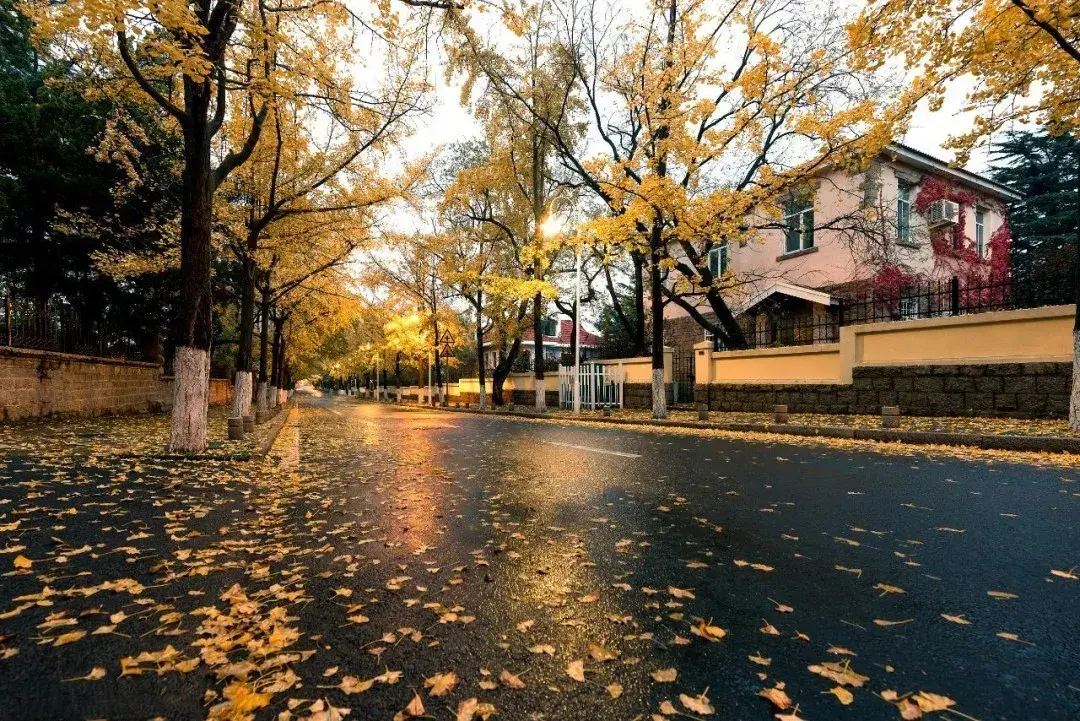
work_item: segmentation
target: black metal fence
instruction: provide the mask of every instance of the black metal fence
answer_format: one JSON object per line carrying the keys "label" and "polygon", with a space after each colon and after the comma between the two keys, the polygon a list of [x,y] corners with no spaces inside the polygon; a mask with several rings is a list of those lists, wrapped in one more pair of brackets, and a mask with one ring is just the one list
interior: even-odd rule
{"label": "black metal fence", "polygon": [[[1076,285],[1072,274],[1043,275],[1035,279],[1018,282],[1009,277],[977,276],[962,278],[958,276],[910,283],[898,289],[872,288],[865,292],[844,297],[824,313],[816,315],[782,315],[774,313],[744,316],[740,319],[747,345],[749,349],[830,343],[839,341],[841,327],[848,325],[942,317],[1070,304],[1075,301]],[[717,338],[713,347],[721,351],[722,345]]]}
{"label": "black metal fence", "polygon": [[92,356],[141,360],[144,356],[144,344],[130,334],[111,329],[105,320],[87,321],[75,308],[60,302],[51,301],[44,304],[6,295],[0,313],[0,345]]}

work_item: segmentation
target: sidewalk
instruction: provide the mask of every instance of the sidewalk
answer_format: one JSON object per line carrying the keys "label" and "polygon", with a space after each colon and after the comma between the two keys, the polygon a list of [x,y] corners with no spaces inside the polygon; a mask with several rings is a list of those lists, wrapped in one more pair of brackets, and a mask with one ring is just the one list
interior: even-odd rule
{"label": "sidewalk", "polygon": [[147,458],[180,458],[234,461],[244,461],[265,453],[288,413],[287,407],[271,420],[259,426],[242,441],[229,441],[227,426],[229,407],[211,407],[208,414],[207,445],[206,452],[195,454],[174,454],[167,451],[170,428],[169,413],[135,414],[87,418],[73,417],[48,418],[11,424],[0,424],[0,447],[12,451],[60,453],[78,457],[93,456]]}
{"label": "sidewalk", "polygon": [[882,429],[880,417],[859,415],[791,414],[787,424],[774,424],[772,414],[741,412],[711,412],[708,421],[699,421],[696,411],[672,410],[667,420],[653,420],[649,410],[613,409],[610,416],[604,417],[601,410],[583,410],[578,415],[567,409],[550,409],[541,417],[530,408],[518,406],[513,409],[483,410],[452,406],[442,410],[466,413],[482,413],[575,422],[670,428],[684,428],[719,431],[774,434],[804,437],[832,438],[922,445],[955,446],[1005,451],[1080,454],[1080,434],[1070,431],[1066,420],[981,418],[965,417],[901,417],[898,429]]}

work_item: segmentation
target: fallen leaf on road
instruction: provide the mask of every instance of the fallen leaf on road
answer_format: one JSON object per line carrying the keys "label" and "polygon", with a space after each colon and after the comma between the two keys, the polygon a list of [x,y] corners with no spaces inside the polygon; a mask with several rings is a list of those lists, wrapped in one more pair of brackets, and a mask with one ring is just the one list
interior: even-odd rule
{"label": "fallen leaf on road", "polygon": [[695,595],[690,590],[682,589],[670,586],[668,588],[668,593],[675,598],[686,599],[696,599]]}
{"label": "fallen leaf on road", "polygon": [[16,569],[25,570],[32,568],[33,561],[25,557],[20,554],[15,557],[14,562],[14,566]]}
{"label": "fallen leaf on road", "polygon": [[706,639],[712,642],[716,642],[722,639],[726,636],[726,631],[722,628],[707,623],[703,619],[696,625],[691,627],[691,632],[696,635]]}
{"label": "fallen leaf on road", "polygon": [[452,671],[438,674],[424,680],[423,687],[431,689],[429,693],[432,697],[439,697],[451,692],[458,682],[458,676]]}
{"label": "fallen leaf on road", "polygon": [[704,693],[698,696],[692,697],[686,694],[680,694],[679,698],[684,707],[691,711],[700,715],[711,715],[716,711],[711,705],[710,701]]}
{"label": "fallen leaf on road", "polygon": [[566,674],[575,681],[581,682],[585,682],[584,669],[584,664],[582,660],[577,660],[570,662],[566,668]]}
{"label": "fallen leaf on road", "polygon": [[603,662],[613,660],[618,657],[618,653],[595,644],[590,644],[588,651],[589,655],[597,662]]}
{"label": "fallen leaf on road", "polygon": [[906,590],[896,586],[882,583],[878,583],[872,588],[882,591],[881,595],[883,596],[887,594],[907,594]]}
{"label": "fallen leaf on road", "polygon": [[945,696],[929,692],[919,691],[913,698],[922,712],[928,713],[945,710],[955,705],[955,701]]}
{"label": "fallen leaf on road", "polygon": [[912,623],[915,619],[890,620],[882,619],[874,619],[873,623],[879,626],[888,627]]}
{"label": "fallen leaf on road", "polygon": [[536,654],[546,653],[550,656],[554,657],[555,653],[555,649],[553,646],[546,644],[539,644],[530,647],[528,649],[531,653]]}
{"label": "fallen leaf on road", "polygon": [[841,686],[836,686],[829,690],[838,700],[843,705],[848,705],[852,703],[854,698],[853,694],[849,691]]}
{"label": "fallen leaf on road", "polygon": [[1055,569],[1050,570],[1052,575],[1070,580],[1080,580],[1080,577],[1075,574],[1076,567],[1067,571],[1063,571]]}
{"label": "fallen leaf on road", "polygon": [[505,686],[512,689],[518,689],[525,688],[526,684],[516,675],[503,668],[499,678],[500,682]]}
{"label": "fallen leaf on road", "polygon": [[822,676],[842,685],[849,685],[855,687],[860,687],[870,679],[854,671],[850,668],[850,662],[846,661],[843,663],[826,661],[819,664],[808,666],[808,670],[814,673]]}
{"label": "fallen leaf on road", "polygon": [[1036,645],[1035,643],[1022,638],[1016,633],[1000,631],[994,635],[1003,639],[1034,646]]}
{"label": "fallen leaf on road", "polygon": [[987,591],[987,595],[991,596],[991,597],[1004,600],[1015,599],[1019,597],[1018,595],[1008,592],[993,590],[989,590],[991,591]]}
{"label": "fallen leaf on road", "polygon": [[617,682],[611,684],[606,687],[606,690],[612,699],[618,699],[622,695],[623,691],[623,686]]}
{"label": "fallen leaf on road", "polygon": [[662,683],[674,682],[677,677],[677,670],[674,668],[667,668],[654,671],[649,674],[655,681]]}
{"label": "fallen leaf on road", "polygon": [[785,692],[783,683],[777,683],[775,687],[759,690],[758,695],[770,701],[774,706],[780,710],[785,710],[791,707],[792,703],[790,698]]}
{"label": "fallen leaf on road", "polygon": [[953,615],[942,613],[941,617],[951,622],[963,625],[970,625],[972,622],[964,617],[964,614]]}
{"label": "fallen leaf on road", "polygon": [[749,655],[748,658],[751,662],[764,666],[768,666],[771,665],[771,658],[764,657],[760,655]]}

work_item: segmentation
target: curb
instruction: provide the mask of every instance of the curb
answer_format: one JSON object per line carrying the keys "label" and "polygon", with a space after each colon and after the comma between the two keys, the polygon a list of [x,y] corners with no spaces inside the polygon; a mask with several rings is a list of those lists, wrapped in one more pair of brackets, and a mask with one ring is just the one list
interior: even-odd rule
{"label": "curb", "polygon": [[810,426],[794,424],[745,423],[707,423],[687,421],[605,418],[565,418],[525,411],[487,410],[389,404],[396,408],[411,410],[432,410],[493,416],[504,416],[588,424],[665,427],[775,434],[808,437],[836,438],[920,445],[935,445],[973,447],[989,450],[1080,454],[1080,437],[1048,436],[992,435],[890,429],[857,428],[840,426]]}
{"label": "curb", "polygon": [[252,454],[252,458],[257,458],[266,457],[284,426],[293,415],[297,407],[294,401],[291,405],[286,408],[284,413],[280,413],[270,422],[270,430],[259,446]]}

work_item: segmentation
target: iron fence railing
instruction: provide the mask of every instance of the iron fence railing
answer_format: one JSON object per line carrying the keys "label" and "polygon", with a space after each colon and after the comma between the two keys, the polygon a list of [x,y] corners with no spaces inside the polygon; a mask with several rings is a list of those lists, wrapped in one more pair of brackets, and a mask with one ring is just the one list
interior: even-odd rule
{"label": "iron fence railing", "polygon": [[131,334],[111,328],[105,320],[88,320],[74,308],[63,303],[53,301],[41,303],[6,295],[0,313],[0,345],[83,355],[139,360],[144,354],[142,344]]}
{"label": "iron fence railing", "polygon": [[[841,327],[849,325],[952,316],[1070,304],[1076,301],[1076,285],[1072,274],[1043,274],[1036,278],[1019,282],[1006,275],[992,276],[953,277],[909,283],[897,289],[872,288],[865,292],[844,297],[824,313],[817,315],[787,316],[763,313],[758,316],[745,316],[740,319],[747,348],[783,347],[838,342]],[[723,350],[721,339],[714,339],[714,349]]]}

